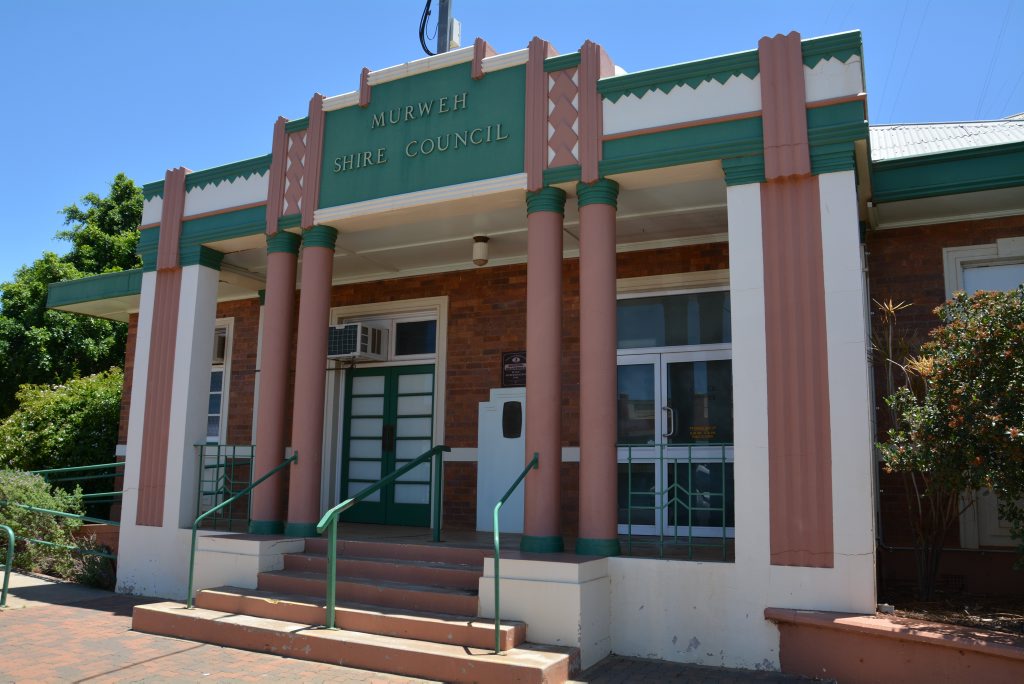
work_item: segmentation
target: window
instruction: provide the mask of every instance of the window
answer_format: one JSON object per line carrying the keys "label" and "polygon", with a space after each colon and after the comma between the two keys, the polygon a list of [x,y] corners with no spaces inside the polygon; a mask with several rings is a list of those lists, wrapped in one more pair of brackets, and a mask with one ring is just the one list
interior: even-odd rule
{"label": "window", "polygon": [[[961,290],[971,294],[980,290],[1007,290],[1014,289],[1024,283],[1024,236],[999,240],[994,244],[949,248],[943,249],[947,298]],[[977,548],[981,546],[1011,546],[1015,543],[1010,534],[1009,523],[998,517],[998,498],[986,489],[964,495],[975,499],[975,506],[967,509],[960,518],[960,531],[961,545],[966,548]]]}
{"label": "window", "polygon": [[228,384],[230,369],[230,355],[233,319],[218,319],[214,330],[208,403],[206,442],[211,443],[221,443],[226,438],[227,426],[227,407]]}

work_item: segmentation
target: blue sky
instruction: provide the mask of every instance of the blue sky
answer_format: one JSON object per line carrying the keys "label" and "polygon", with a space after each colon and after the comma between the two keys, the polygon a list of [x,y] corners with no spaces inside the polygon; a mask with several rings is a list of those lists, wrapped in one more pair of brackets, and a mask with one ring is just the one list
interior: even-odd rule
{"label": "blue sky", "polygon": [[[51,239],[61,225],[59,210],[91,191],[106,195],[112,176],[122,170],[139,183],[162,179],[165,169],[181,165],[197,170],[268,153],[276,116],[302,117],[313,92],[332,95],[356,89],[360,68],[378,69],[422,57],[416,33],[423,0],[367,1],[157,0],[35,0],[5,3],[0,30],[0,121],[4,152],[0,172],[0,231],[5,247],[0,253],[0,281],[10,280],[15,270],[49,250],[64,253],[68,244]],[[464,45],[481,35],[501,53],[521,48],[536,34],[548,40],[561,52],[572,52],[587,38],[602,44],[616,63],[633,71],[755,48],[759,37],[797,30],[806,38],[855,29],[862,30],[871,123],[992,119],[1024,111],[1024,3],[1017,0],[890,0],[884,3],[866,0],[669,2],[606,0],[453,0],[456,17],[462,21]]]}

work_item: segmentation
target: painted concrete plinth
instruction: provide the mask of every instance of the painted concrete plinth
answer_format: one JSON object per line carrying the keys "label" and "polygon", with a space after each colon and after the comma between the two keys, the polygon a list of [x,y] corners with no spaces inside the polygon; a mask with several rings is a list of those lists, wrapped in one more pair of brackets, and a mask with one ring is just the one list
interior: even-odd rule
{"label": "painted concrete plinth", "polygon": [[259,573],[282,570],[284,566],[284,554],[303,552],[305,539],[279,536],[267,536],[224,534],[213,534],[199,538],[197,546],[195,581],[195,590],[221,586],[231,586],[249,589],[256,589]]}
{"label": "painted concrete plinth", "polygon": [[[536,555],[510,552],[507,557],[503,555],[500,562],[501,619],[527,622],[527,639],[532,642],[580,648],[581,666],[584,670],[611,653],[610,614],[610,581],[608,575],[608,559],[584,557],[566,554]],[[494,558],[485,558],[484,574],[479,583],[480,616],[494,619]]]}

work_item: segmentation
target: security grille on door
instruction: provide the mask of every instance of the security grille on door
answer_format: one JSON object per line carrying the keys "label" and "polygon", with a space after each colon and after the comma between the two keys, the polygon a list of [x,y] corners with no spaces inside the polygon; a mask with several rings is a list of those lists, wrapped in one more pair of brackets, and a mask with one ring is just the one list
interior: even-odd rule
{"label": "security grille on door", "polygon": [[387,331],[379,328],[372,327],[362,323],[353,323],[341,325],[331,326],[329,330],[328,347],[328,358],[362,361],[385,360],[387,356]]}

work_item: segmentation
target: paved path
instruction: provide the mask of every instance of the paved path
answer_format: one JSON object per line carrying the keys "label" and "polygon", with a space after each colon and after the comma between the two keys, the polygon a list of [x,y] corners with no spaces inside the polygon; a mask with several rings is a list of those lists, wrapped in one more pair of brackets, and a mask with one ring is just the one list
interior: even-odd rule
{"label": "paved path", "polygon": [[[155,600],[120,595],[28,575],[12,574],[8,608],[0,612],[0,682],[143,682],[272,681],[337,682],[394,684],[425,681],[337,666],[303,661],[130,631],[132,607]],[[800,680],[775,673],[761,673],[669,664],[663,662],[611,656],[576,679],[590,684],[680,682],[735,684],[750,682],[787,682]]]}

